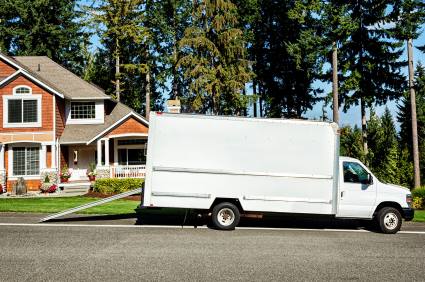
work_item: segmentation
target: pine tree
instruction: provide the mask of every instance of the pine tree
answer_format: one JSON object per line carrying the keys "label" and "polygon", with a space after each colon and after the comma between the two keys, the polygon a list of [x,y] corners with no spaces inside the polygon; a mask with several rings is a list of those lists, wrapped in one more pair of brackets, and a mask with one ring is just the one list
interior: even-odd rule
{"label": "pine tree", "polygon": [[362,120],[363,144],[366,155],[368,151],[366,123],[366,108],[375,105],[381,105],[400,96],[405,84],[405,79],[400,70],[402,64],[398,61],[402,52],[401,46],[399,42],[392,40],[391,28],[384,24],[391,20],[387,12],[391,9],[389,1],[362,0],[349,2],[349,13],[353,28],[350,32],[349,39],[340,49],[340,64],[342,73],[340,80],[340,87],[341,99],[345,110],[354,105],[360,105]]}
{"label": "pine tree", "polygon": [[361,130],[355,124],[354,128],[347,126],[341,128],[340,147],[340,155],[350,157],[356,158],[362,161],[365,159],[365,155],[363,151]]}
{"label": "pine tree", "polygon": [[183,101],[188,107],[197,112],[210,112],[214,114],[240,114],[247,105],[247,101],[242,93],[246,83],[251,79],[252,75],[246,56],[246,51],[241,30],[237,28],[237,13],[236,6],[228,0],[205,0],[201,1],[194,1],[193,7],[192,26],[185,29],[184,37],[178,42],[182,56],[178,63],[184,73],[184,77],[188,84],[188,92]]}
{"label": "pine tree", "polygon": [[414,171],[415,178],[414,179],[415,187],[420,187],[420,176],[418,144],[418,140],[417,121],[415,92],[413,82],[414,78],[413,45],[413,40],[418,38],[421,32],[420,28],[425,20],[425,3],[420,0],[396,0],[393,11],[395,23],[397,23],[396,28],[396,35],[398,39],[403,40],[407,42],[407,46],[409,78],[409,87],[411,107],[412,132]]}
{"label": "pine tree", "polygon": [[123,83],[123,79],[122,69],[129,73],[137,73],[146,72],[147,66],[133,60],[137,56],[142,54],[132,54],[131,58],[127,57],[124,61],[126,49],[134,49],[133,45],[145,46],[148,35],[148,30],[142,25],[145,17],[142,0],[130,0],[126,1],[116,0],[102,0],[98,5],[89,7],[89,6],[84,7],[91,17],[91,21],[96,25],[96,28],[100,34],[101,41],[108,50],[107,52],[112,52],[115,65],[115,98],[120,102]]}
{"label": "pine tree", "polygon": [[[417,67],[415,78],[416,101],[418,134],[419,146],[419,152],[421,179],[425,176],[425,103],[425,67],[419,63]],[[407,147],[410,155],[408,160],[413,163],[412,144],[411,110],[410,97],[408,93],[406,92],[398,107],[398,114],[397,119],[400,124],[400,143]]]}
{"label": "pine tree", "polygon": [[11,55],[34,56],[47,56],[57,62],[79,74],[81,73],[83,62],[80,51],[82,43],[88,43],[88,35],[82,29],[82,24],[79,20],[81,15],[77,6],[77,0],[36,0],[32,1],[18,0],[12,1],[1,1],[0,8],[0,48],[5,52]]}
{"label": "pine tree", "polygon": [[[338,52],[339,46],[344,45],[353,26],[350,20],[348,10],[348,6],[346,1],[334,0],[329,0],[325,2],[324,0],[321,18],[325,28],[324,33],[325,38],[323,42],[325,50],[324,51],[325,60],[331,63],[332,68],[331,69],[332,74],[329,73],[325,75],[327,81],[332,81],[332,93],[333,101],[332,105],[333,111],[333,121],[339,124],[339,85],[338,78],[339,74],[338,63]],[[328,55],[332,52],[331,56]]]}

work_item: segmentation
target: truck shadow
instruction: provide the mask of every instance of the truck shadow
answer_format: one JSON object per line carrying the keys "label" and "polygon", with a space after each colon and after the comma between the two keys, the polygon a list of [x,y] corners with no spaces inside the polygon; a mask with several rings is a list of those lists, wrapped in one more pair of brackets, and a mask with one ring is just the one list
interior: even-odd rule
{"label": "truck shadow", "polygon": [[[190,210],[172,209],[146,209],[139,210],[135,213],[115,215],[78,215],[73,217],[50,220],[49,222],[106,222],[116,224],[155,225],[180,226],[207,226],[212,229],[214,229],[210,224],[210,217],[205,215],[200,218],[197,213]],[[262,218],[250,218],[242,217],[238,227],[270,228],[316,229],[345,229],[358,230],[363,229],[375,232],[376,230],[372,221],[360,220],[338,219],[327,216],[316,216],[277,214],[269,213],[271,214],[264,214]]]}

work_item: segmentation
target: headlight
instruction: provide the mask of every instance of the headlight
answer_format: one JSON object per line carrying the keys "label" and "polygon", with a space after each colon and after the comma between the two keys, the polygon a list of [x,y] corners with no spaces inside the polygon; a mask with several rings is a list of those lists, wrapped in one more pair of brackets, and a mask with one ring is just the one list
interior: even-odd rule
{"label": "headlight", "polygon": [[412,205],[412,200],[413,202],[412,195],[411,194],[407,194],[406,197],[406,202],[409,207],[413,206]]}

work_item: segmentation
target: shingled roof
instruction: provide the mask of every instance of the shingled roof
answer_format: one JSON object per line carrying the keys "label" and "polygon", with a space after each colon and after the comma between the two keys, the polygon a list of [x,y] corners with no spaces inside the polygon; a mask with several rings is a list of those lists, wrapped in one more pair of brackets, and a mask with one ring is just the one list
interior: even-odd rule
{"label": "shingled roof", "polygon": [[102,89],[82,79],[76,75],[55,62],[46,56],[16,56],[12,58],[23,68],[27,70],[52,86],[58,91],[64,95],[66,99],[74,100],[95,99],[110,99],[110,96],[106,95]]}
{"label": "shingled roof", "polygon": [[67,124],[60,138],[60,143],[63,144],[88,143],[94,138],[102,132],[106,130],[125,117],[131,115],[141,120],[147,124],[147,121],[142,117],[136,113],[130,108],[121,103],[111,102],[115,104],[113,109],[109,115],[105,115],[105,119],[103,124]]}

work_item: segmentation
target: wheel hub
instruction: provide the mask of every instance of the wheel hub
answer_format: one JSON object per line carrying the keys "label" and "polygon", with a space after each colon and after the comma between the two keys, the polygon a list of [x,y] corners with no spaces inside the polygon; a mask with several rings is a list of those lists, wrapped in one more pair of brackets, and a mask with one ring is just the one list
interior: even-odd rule
{"label": "wheel hub", "polygon": [[233,211],[231,209],[227,208],[223,208],[218,212],[217,217],[218,222],[220,222],[220,224],[224,226],[228,226],[232,224],[233,223],[235,219],[235,215]]}
{"label": "wheel hub", "polygon": [[393,213],[387,213],[384,218],[384,224],[387,229],[391,230],[395,229],[398,225],[398,217]]}

